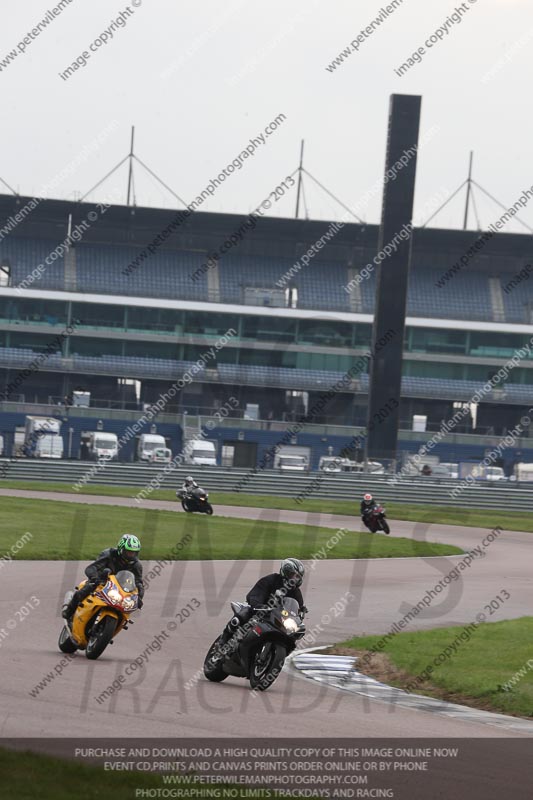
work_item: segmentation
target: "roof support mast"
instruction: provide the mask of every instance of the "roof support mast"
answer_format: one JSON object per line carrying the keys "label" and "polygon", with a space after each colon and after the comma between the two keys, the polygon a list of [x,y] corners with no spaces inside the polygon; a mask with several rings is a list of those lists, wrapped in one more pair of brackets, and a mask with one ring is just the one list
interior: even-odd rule
{"label": "roof support mast", "polygon": [[470,151],[469,172],[467,183],[466,203],[465,208],[464,221],[463,226],[463,230],[467,230],[470,199],[471,192],[472,178],[473,156],[473,151]]}
{"label": "roof support mast", "polygon": [[301,140],[300,161],[298,171],[298,177],[297,194],[296,205],[295,218],[297,219],[299,215],[299,210],[301,189],[302,179],[303,161],[304,145],[304,140]]}
{"label": "roof support mast", "polygon": [[136,127],[132,126],[131,131],[131,137],[129,159],[129,172],[128,176],[127,199],[127,206],[130,206],[130,200],[133,169],[134,147],[134,142],[135,128]]}

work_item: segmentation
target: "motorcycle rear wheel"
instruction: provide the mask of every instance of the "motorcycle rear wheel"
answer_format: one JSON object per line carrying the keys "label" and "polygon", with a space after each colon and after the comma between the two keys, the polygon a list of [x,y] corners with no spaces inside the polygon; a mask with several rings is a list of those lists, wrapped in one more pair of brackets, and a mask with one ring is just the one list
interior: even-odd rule
{"label": "motorcycle rear wheel", "polygon": [[214,642],[209,649],[205,659],[203,669],[205,677],[209,680],[215,682],[220,682],[229,676],[222,670],[222,661],[211,662],[211,659],[215,654],[221,644],[222,644],[220,635]]}
{"label": "motorcycle rear wheel", "polygon": [[77,651],[78,647],[72,640],[66,627],[67,626],[63,626],[60,633],[58,642],[58,646],[61,652],[70,654]]}
{"label": "motorcycle rear wheel", "polygon": [[263,652],[264,647],[257,652],[253,660],[249,680],[251,688],[258,691],[264,691],[269,688],[279,675],[283,666],[287,653],[286,649],[282,645],[271,642],[264,646],[270,646],[270,654],[266,660],[259,661]]}
{"label": "motorcycle rear wheel", "polygon": [[188,508],[187,504],[185,500],[183,500],[181,501],[182,507],[185,512],[192,513],[192,510]]}
{"label": "motorcycle rear wheel", "polygon": [[86,649],[86,657],[91,660],[97,659],[103,652],[113,637],[117,626],[118,621],[116,617],[109,616],[105,616],[103,620],[94,628],[88,641]]}

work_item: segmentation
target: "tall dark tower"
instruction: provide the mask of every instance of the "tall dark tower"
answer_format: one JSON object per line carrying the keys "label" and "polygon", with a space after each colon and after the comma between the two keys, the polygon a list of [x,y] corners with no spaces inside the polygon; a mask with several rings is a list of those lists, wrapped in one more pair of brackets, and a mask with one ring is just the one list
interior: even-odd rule
{"label": "tall dark tower", "polygon": [[[399,420],[403,347],[408,280],[411,255],[412,233],[407,237],[412,222],[421,104],[421,96],[392,95],[390,101],[385,176],[392,174],[388,171],[396,165],[396,177],[386,181],[384,188],[378,253],[392,241],[398,246],[377,266],[377,279],[374,324],[373,323],[367,431],[367,458],[387,461],[396,457]],[[401,167],[397,164],[403,159]]]}

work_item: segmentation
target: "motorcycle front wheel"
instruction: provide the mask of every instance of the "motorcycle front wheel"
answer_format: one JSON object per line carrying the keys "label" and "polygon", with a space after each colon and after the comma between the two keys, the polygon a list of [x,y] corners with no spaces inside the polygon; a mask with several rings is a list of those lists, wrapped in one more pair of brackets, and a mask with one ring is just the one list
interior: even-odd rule
{"label": "motorcycle front wheel", "polygon": [[216,657],[217,652],[222,643],[221,641],[222,637],[220,635],[210,647],[205,659],[203,668],[205,677],[209,680],[215,682],[220,682],[229,676],[222,670],[222,660],[217,660]]}
{"label": "motorcycle front wheel", "polygon": [[118,621],[116,617],[109,616],[105,616],[93,629],[89,638],[86,649],[86,657],[91,660],[97,659],[103,652],[113,637]]}
{"label": "motorcycle front wheel", "polygon": [[205,509],[205,513],[209,515],[212,515],[213,513],[213,508],[211,504],[209,503],[207,503]]}
{"label": "motorcycle front wheel", "polygon": [[382,519],[381,522],[381,527],[385,534],[390,534],[390,528],[388,524],[385,519]]}
{"label": "motorcycle front wheel", "polygon": [[253,660],[249,680],[251,688],[260,691],[264,691],[269,688],[281,672],[287,653],[286,649],[281,645],[274,642],[268,642],[258,650]]}

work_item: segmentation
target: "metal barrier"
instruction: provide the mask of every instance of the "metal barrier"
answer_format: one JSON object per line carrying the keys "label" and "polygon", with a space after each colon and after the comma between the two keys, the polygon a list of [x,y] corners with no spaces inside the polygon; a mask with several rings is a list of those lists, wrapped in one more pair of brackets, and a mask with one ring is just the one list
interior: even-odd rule
{"label": "metal barrier", "polygon": [[[66,461],[44,461],[28,459],[7,460],[0,458],[0,477],[4,479],[70,483],[72,490],[79,480],[83,485],[100,484],[143,488],[155,481],[154,488],[176,488],[187,474],[192,473],[197,481],[210,491],[237,492],[260,495],[273,495],[294,498],[294,510],[300,508],[298,498],[319,498],[351,500],[357,505],[364,491],[370,491],[382,502],[396,502],[453,506],[465,508],[508,509],[518,511],[533,511],[533,486],[512,482],[485,482],[468,486],[455,498],[451,496],[452,490],[460,485],[459,481],[428,478],[405,478],[395,482],[394,476],[367,474],[356,476],[342,473],[330,474],[319,472],[292,474],[269,470],[251,470],[222,467],[179,467],[165,473],[161,465],[107,463],[103,468],[92,462]],[[150,491],[143,496],[149,499]]]}

